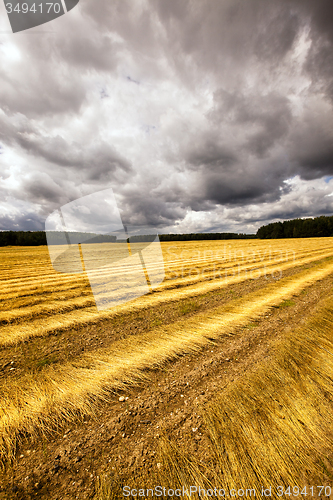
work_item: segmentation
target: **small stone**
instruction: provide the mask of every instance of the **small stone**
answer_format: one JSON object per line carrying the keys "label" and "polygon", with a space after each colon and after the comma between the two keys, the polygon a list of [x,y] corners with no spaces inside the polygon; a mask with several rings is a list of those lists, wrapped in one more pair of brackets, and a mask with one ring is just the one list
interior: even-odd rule
{"label": "small stone", "polygon": [[161,463],[157,463],[157,468],[160,469],[162,465]]}
{"label": "small stone", "polygon": [[125,397],[124,396],[120,396],[119,398],[119,402],[121,402],[125,401]]}
{"label": "small stone", "polygon": [[192,428],[192,432],[195,433],[198,429],[199,428]]}
{"label": "small stone", "polygon": [[230,360],[230,358],[226,358],[225,361],[229,362]]}

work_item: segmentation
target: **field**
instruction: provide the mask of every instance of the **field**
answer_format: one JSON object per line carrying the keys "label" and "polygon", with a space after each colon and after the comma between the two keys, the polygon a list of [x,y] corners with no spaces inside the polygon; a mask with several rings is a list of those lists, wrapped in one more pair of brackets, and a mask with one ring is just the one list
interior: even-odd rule
{"label": "field", "polygon": [[[331,414],[333,409],[333,325],[332,316],[333,238],[215,241],[162,243],[166,279],[154,291],[112,308],[98,311],[86,274],[59,273],[52,268],[46,247],[0,247],[1,286],[0,291],[0,455],[3,471],[0,499],[107,499],[124,498],[121,487],[146,488],[160,484],[173,489],[197,485],[205,489],[224,488],[227,498],[231,489],[244,490],[254,488],[259,496],[262,488],[272,488],[272,498],[279,498],[277,487],[298,487],[309,496],[332,499],[333,459]],[[94,250],[102,256],[108,244],[98,244]],[[121,276],[121,269],[115,265],[113,272]],[[192,489],[191,498],[200,498]]]}

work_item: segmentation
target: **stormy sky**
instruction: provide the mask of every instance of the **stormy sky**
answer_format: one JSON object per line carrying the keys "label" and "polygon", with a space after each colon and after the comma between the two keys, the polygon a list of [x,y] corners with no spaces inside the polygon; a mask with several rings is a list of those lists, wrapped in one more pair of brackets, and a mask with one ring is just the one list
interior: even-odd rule
{"label": "stormy sky", "polygon": [[263,224],[277,220],[333,214],[333,0],[112,0],[80,0],[80,4],[67,14],[47,24],[12,35],[4,4],[0,6],[0,230],[43,230],[46,217],[58,208],[78,198],[109,188],[113,188],[122,217],[128,222],[158,226],[160,233],[177,232],[229,231],[253,233]]}

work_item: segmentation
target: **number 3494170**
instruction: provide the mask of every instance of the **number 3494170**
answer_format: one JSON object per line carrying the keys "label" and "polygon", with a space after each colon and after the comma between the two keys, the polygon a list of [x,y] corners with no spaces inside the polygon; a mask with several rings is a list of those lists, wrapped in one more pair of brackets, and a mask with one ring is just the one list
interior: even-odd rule
{"label": "number 3494170", "polygon": [[332,490],[330,486],[317,486],[305,487],[302,489],[296,486],[292,487],[285,488],[282,486],[277,486],[277,496],[280,497],[286,495],[290,496],[291,495],[296,496],[300,495],[301,496],[314,496],[318,497],[323,496],[330,497]]}
{"label": "number 3494170", "polygon": [[21,5],[18,3],[15,5],[11,3],[5,3],[6,9],[8,14],[15,12],[24,14],[29,12],[34,13],[60,13],[61,7],[60,3],[44,3],[37,4],[35,3],[30,6],[26,3],[22,3]]}

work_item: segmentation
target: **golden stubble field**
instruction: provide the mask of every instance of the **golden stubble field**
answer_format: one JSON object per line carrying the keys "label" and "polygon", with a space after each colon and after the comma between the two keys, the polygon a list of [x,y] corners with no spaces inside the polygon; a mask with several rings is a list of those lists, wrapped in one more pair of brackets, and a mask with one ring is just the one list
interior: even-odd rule
{"label": "golden stubble field", "polygon": [[[329,279],[333,273],[333,238],[311,238],[307,239],[213,241],[161,243],[166,277],[157,289],[136,299],[98,312],[86,274],[57,273],[52,267],[46,247],[5,247],[0,249],[0,361],[1,377],[0,400],[0,457],[6,470],[26,441],[46,440],[64,426],[93,414],[114,393],[147,380],[147,370],[162,369],[165,364],[182,356],[200,356],[201,351],[258,321],[273,309],[292,306],[293,298]],[[199,457],[188,457],[175,441],[162,436],[160,442],[161,457],[156,475],[170,484],[198,484],[207,489],[216,483],[219,472],[211,473],[213,463],[224,475],[225,483],[230,488],[285,483],[299,477],[305,462],[317,471],[318,456],[311,456],[311,440],[317,440],[323,450],[330,438],[328,418],[332,393],[332,354],[323,356],[324,350],[332,353],[331,297],[329,293],[323,311],[300,330],[284,335],[277,347],[274,359],[260,365],[258,370],[219,393],[213,394],[203,416],[211,447],[210,465],[207,470]],[[98,498],[118,498],[118,481],[98,478],[94,491]],[[293,457],[297,447],[301,465],[295,465]],[[45,498],[63,498],[54,494],[48,488]],[[106,244],[99,244],[95,252],[105,252]],[[44,497],[39,484],[38,495]],[[115,274],[120,273],[115,264]]]}

